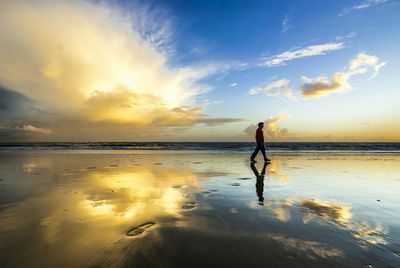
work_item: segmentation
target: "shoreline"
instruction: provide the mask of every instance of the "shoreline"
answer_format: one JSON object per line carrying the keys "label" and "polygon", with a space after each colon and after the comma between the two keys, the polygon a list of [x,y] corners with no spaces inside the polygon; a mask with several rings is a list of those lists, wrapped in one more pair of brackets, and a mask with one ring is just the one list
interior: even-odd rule
{"label": "shoreline", "polygon": [[[61,149],[57,148],[53,149],[5,149],[0,148],[0,153],[51,153],[60,154],[64,153],[69,154],[110,154],[133,155],[141,155],[146,154],[150,155],[161,154],[179,155],[184,154],[228,154],[226,153],[235,154],[247,154],[251,155],[252,151],[221,150],[192,150],[156,149],[148,149],[144,150],[136,149]],[[309,154],[318,155],[318,154],[349,155],[353,154],[358,155],[371,155],[375,154],[380,155],[400,155],[400,151],[379,151],[369,150],[371,151],[363,150],[352,151],[338,150],[270,150],[266,149],[266,153],[269,155],[305,155]]]}

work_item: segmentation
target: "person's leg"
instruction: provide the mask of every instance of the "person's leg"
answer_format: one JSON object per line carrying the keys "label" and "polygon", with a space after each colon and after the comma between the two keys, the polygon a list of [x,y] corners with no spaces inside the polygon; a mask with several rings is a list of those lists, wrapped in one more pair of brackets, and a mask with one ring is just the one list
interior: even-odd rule
{"label": "person's leg", "polygon": [[252,155],[251,156],[251,161],[254,161],[257,154],[260,149],[260,148],[258,144],[254,151]]}
{"label": "person's leg", "polygon": [[263,144],[260,148],[261,151],[263,155],[265,161],[267,159],[264,145]]}

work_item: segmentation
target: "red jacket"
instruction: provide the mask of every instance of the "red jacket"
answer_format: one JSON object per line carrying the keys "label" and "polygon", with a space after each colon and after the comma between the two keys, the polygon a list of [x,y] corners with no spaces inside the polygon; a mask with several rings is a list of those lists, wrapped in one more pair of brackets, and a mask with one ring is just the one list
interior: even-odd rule
{"label": "red jacket", "polygon": [[255,137],[257,144],[264,143],[264,138],[262,129],[258,128],[256,132],[256,133]]}

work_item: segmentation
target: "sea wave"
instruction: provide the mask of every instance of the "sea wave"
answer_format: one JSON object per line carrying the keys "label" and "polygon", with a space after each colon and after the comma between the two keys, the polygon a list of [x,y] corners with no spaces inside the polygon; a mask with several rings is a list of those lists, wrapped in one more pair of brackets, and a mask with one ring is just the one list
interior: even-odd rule
{"label": "sea wave", "polygon": [[[0,143],[0,151],[11,151],[50,150],[153,150],[208,151],[231,151],[248,152],[254,150],[255,144],[250,142],[35,142],[3,143]],[[318,152],[322,151],[337,152],[388,152],[396,153],[400,152],[400,143],[366,142],[268,142],[264,144],[269,151],[298,152]]]}

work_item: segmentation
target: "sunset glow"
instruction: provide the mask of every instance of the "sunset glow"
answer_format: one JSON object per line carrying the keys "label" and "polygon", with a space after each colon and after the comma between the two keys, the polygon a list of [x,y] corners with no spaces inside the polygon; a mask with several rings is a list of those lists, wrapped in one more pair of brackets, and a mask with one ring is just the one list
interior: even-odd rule
{"label": "sunset glow", "polygon": [[[0,72],[1,116],[0,133],[3,141],[252,141],[255,123],[266,121],[266,139],[270,141],[400,141],[400,95],[396,81],[400,57],[398,52],[400,8],[397,1],[354,1],[301,3],[292,0],[282,4],[267,1],[243,2],[225,6],[221,4],[210,5],[157,1],[128,3],[124,1],[6,1],[0,3]],[[312,14],[312,10],[319,10],[318,15]]]}

